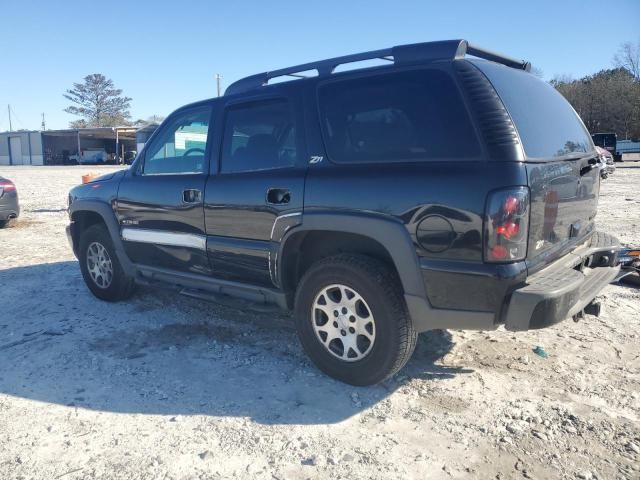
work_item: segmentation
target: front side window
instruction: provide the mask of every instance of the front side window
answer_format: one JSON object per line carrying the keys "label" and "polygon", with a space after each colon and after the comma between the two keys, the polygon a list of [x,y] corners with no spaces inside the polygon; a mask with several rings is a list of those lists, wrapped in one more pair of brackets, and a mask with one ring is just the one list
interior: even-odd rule
{"label": "front side window", "polygon": [[212,107],[205,106],[191,109],[178,113],[171,117],[167,123],[163,126],[146,151],[143,169],[143,174],[166,174],[199,173],[204,172],[206,146]]}
{"label": "front side window", "polygon": [[327,83],[319,89],[319,103],[323,133],[329,157],[334,161],[343,163],[473,159],[480,156],[480,148],[464,105],[452,78],[445,72],[438,70],[416,70],[378,75]]}
{"label": "front side window", "polygon": [[296,128],[292,110],[287,100],[269,100],[233,106],[226,111],[221,163],[221,172],[226,173],[260,170],[292,166],[296,159]]}

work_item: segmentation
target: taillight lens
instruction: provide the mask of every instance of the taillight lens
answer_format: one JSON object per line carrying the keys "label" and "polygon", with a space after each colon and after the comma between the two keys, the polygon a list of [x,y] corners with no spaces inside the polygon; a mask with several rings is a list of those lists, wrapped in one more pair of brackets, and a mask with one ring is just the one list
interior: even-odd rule
{"label": "taillight lens", "polygon": [[15,191],[16,189],[15,185],[11,181],[7,180],[0,180],[0,196],[1,196],[5,193],[3,192]]}
{"label": "taillight lens", "polygon": [[528,234],[530,205],[529,191],[528,187],[515,187],[507,189],[496,191],[489,194],[486,210],[485,235],[485,262],[511,262],[526,259]]}

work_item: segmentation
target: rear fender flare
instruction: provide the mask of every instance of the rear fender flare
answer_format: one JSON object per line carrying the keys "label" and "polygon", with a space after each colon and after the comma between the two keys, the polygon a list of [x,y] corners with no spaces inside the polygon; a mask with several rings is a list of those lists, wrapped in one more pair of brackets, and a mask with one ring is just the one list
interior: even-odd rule
{"label": "rear fender flare", "polygon": [[283,279],[281,275],[283,263],[283,253],[289,240],[293,235],[301,232],[322,231],[358,234],[368,237],[379,243],[386,249],[394,263],[399,276],[405,294],[420,297],[426,299],[426,291],[413,242],[406,228],[398,221],[383,216],[355,214],[351,213],[305,212],[302,217],[302,223],[288,230],[279,242],[272,242],[272,249],[271,256],[275,272],[274,279],[279,286],[283,285]]}

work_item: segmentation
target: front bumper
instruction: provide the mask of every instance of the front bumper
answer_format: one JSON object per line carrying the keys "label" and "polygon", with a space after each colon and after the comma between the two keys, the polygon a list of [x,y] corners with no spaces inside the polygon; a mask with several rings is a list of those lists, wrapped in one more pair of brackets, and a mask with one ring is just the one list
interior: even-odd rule
{"label": "front bumper", "polygon": [[617,256],[620,246],[616,237],[596,231],[588,245],[582,246],[535,274],[527,277],[525,286],[514,291],[510,297],[504,318],[506,330],[518,331],[543,328],[557,323],[581,313],[604,287],[616,278],[619,271],[617,264]]}
{"label": "front bumper", "polygon": [[75,254],[76,254],[75,249],[75,247],[73,239],[73,222],[65,227],[65,231],[67,238],[69,244],[74,253]]}

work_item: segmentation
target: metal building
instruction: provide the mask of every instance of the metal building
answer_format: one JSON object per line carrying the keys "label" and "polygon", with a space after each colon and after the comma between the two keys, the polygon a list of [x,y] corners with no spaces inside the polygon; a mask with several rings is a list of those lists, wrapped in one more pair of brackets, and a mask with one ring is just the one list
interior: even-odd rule
{"label": "metal building", "polygon": [[136,127],[101,127],[99,128],[65,129],[61,130],[48,130],[41,132],[44,157],[44,164],[49,165],[55,165],[74,164],[89,151],[103,150],[109,159],[109,163],[118,163],[116,158],[124,158],[126,152],[136,150]]}
{"label": "metal building", "polygon": [[41,133],[38,131],[19,131],[15,132],[8,132],[0,133],[0,165],[43,165],[44,162]]}
{"label": "metal building", "polygon": [[5,132],[0,133],[0,165],[59,165],[74,164],[82,161],[90,151],[97,151],[104,152],[102,159],[110,163],[118,163],[119,159],[125,159],[127,152],[136,152],[136,135],[137,129],[133,127],[105,127],[101,128],[68,129],[58,130]]}

